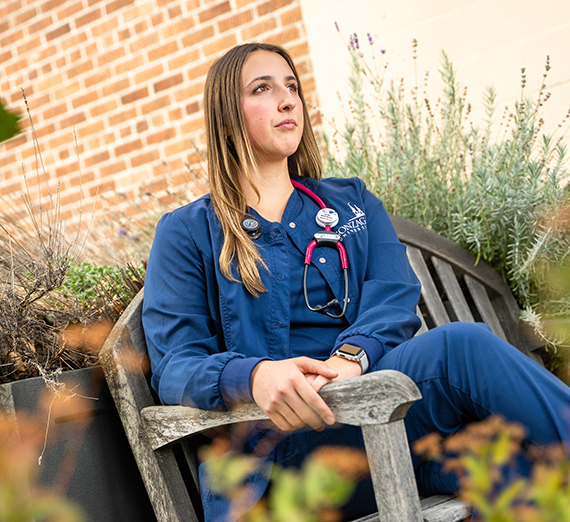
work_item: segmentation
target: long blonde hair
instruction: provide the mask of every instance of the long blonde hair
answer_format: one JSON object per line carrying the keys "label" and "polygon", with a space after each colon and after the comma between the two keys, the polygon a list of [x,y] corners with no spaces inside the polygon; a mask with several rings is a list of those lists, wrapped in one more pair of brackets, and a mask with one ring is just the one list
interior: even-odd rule
{"label": "long blonde hair", "polygon": [[[254,297],[265,291],[260,275],[260,267],[266,268],[254,243],[241,227],[241,223],[247,211],[246,199],[239,180],[243,174],[259,196],[252,174],[258,171],[251,142],[245,130],[245,124],[241,106],[242,74],[243,65],[250,53],[261,50],[275,52],[284,58],[298,80],[298,75],[292,59],[286,50],[278,46],[261,43],[250,43],[235,46],[214,63],[208,73],[205,85],[204,108],[207,137],[208,169],[211,199],[217,216],[221,224],[224,240],[219,259],[221,272],[228,279],[241,282]],[[303,104],[304,127],[300,144],[296,152],[288,158],[289,174],[320,179],[322,171],[322,163],[317,144],[311,125],[300,82],[298,93]],[[237,274],[231,269],[235,259]]]}

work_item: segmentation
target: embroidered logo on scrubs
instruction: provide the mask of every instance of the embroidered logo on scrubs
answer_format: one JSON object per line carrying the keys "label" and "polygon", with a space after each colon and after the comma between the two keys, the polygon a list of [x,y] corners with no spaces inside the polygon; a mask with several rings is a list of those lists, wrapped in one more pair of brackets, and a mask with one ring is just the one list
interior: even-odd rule
{"label": "embroidered logo on scrubs", "polygon": [[341,226],[336,228],[336,232],[343,238],[353,233],[361,231],[366,229],[367,225],[365,213],[357,206],[349,202],[348,201],[348,205],[354,215],[347,223]]}

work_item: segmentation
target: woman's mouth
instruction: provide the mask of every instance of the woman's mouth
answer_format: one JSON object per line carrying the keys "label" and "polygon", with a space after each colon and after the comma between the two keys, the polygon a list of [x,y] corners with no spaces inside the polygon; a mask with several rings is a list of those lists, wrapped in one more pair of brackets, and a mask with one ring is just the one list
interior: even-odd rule
{"label": "woman's mouth", "polygon": [[276,128],[285,129],[293,129],[297,127],[297,123],[295,120],[291,119],[286,119],[276,125]]}

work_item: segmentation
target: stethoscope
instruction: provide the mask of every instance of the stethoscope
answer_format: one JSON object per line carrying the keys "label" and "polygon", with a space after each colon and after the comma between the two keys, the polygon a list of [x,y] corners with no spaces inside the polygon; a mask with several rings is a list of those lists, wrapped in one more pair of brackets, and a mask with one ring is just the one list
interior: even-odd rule
{"label": "stethoscope", "polygon": [[[304,193],[317,203],[320,208],[316,216],[316,223],[325,230],[315,233],[305,252],[303,282],[303,289],[306,306],[312,311],[324,314],[335,319],[341,319],[345,314],[348,302],[348,264],[346,251],[341,241],[341,236],[332,230],[339,222],[338,213],[333,209],[326,206],[322,199],[309,189],[295,180],[291,180],[293,186]],[[341,265],[344,277],[344,296],[341,314],[333,314],[328,309],[336,306],[340,308],[340,303],[336,298],[323,305],[311,306],[308,296],[307,279],[308,270],[314,249],[321,247],[330,247],[338,250]],[[262,234],[260,222],[255,217],[247,216],[241,222],[242,229],[254,240],[258,239]]]}

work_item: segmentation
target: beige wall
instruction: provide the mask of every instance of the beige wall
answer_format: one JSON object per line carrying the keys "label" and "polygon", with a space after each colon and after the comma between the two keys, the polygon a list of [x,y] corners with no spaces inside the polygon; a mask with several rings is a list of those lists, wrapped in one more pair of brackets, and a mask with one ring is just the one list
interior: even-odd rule
{"label": "beige wall", "polygon": [[437,73],[443,48],[455,66],[460,84],[468,87],[468,100],[476,111],[480,108],[483,91],[487,85],[495,85],[499,112],[520,96],[521,68],[526,67],[527,84],[526,93],[536,95],[542,80],[546,56],[550,55],[551,69],[548,74],[547,89],[553,94],[545,107],[546,130],[556,128],[570,107],[570,0],[403,0],[301,0],[321,105],[325,118],[342,118],[337,92],[341,92],[346,100],[348,70],[348,54],[335,25],[336,21],[346,42],[351,33],[358,33],[363,52],[369,56],[366,34],[370,32],[375,41],[376,53],[385,48],[384,59],[389,62],[385,78],[397,80],[404,77],[408,88],[415,83],[411,41],[415,38],[418,42],[417,72],[421,86],[425,71],[430,71],[430,90],[439,94],[441,84]]}

